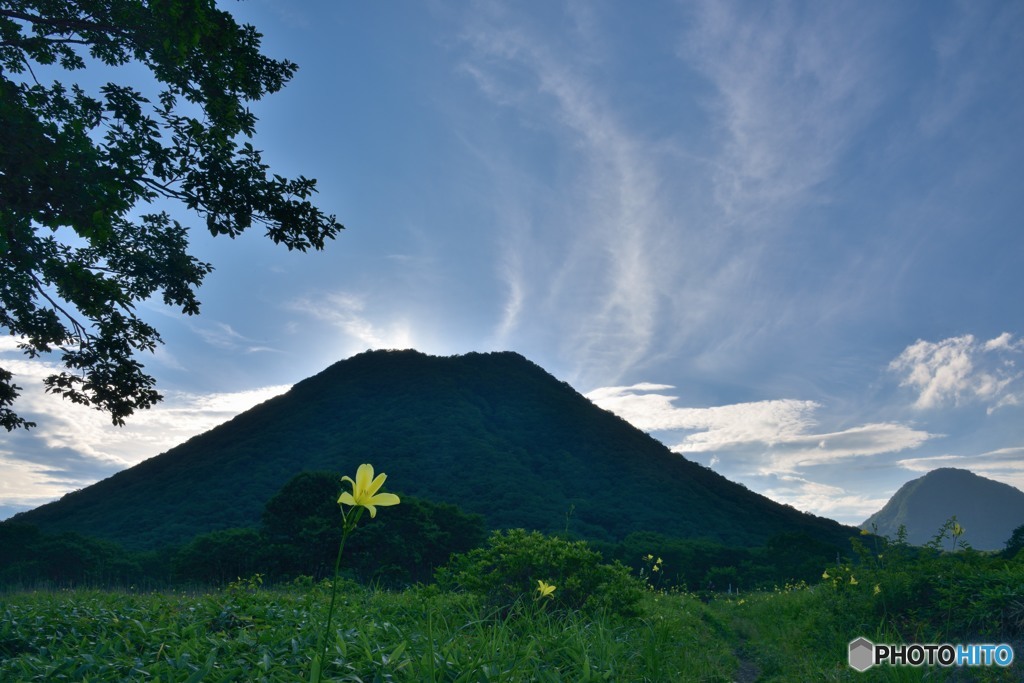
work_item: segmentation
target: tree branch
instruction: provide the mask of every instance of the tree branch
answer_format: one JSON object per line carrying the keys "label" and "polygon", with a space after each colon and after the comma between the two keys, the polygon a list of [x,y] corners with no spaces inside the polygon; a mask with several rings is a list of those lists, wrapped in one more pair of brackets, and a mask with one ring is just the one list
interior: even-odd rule
{"label": "tree branch", "polygon": [[88,347],[90,336],[87,329],[72,315],[69,313],[46,292],[42,282],[38,279],[34,273],[29,273],[29,275],[35,283],[36,289],[42,297],[46,299],[52,308],[60,313],[69,321],[78,340],[78,344],[83,347]]}
{"label": "tree branch", "polygon": [[[65,38],[61,39],[51,38],[44,36],[38,36],[34,40],[42,40],[52,44],[69,44],[89,45],[93,42],[82,39]],[[9,42],[5,41],[0,41],[0,47],[15,47],[23,49],[26,43],[33,39],[24,38],[19,40]]]}
{"label": "tree branch", "polygon": [[0,9],[0,17],[5,17],[42,25],[57,27],[64,33],[73,33],[83,30],[101,31],[121,35],[127,35],[127,31],[117,26],[95,22],[91,23],[83,20],[67,19],[51,19],[39,16],[7,9]]}

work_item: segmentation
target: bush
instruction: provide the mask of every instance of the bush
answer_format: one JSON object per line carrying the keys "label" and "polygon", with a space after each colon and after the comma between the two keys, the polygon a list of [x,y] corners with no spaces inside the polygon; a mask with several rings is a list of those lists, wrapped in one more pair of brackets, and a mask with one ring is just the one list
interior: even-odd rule
{"label": "bush", "polygon": [[853,545],[861,560],[857,566],[829,567],[822,576],[835,599],[834,609],[853,625],[878,624],[919,642],[932,641],[1010,640],[1024,634],[1024,565],[1005,559],[1001,554],[974,550],[960,540],[956,521],[953,517],[940,530],[934,540],[923,547],[908,546],[903,528],[895,539],[871,535],[870,547],[859,539],[853,539]]}
{"label": "bush", "polygon": [[620,563],[603,564],[601,555],[582,541],[570,541],[520,529],[493,532],[486,546],[453,557],[448,566],[438,572],[438,581],[442,586],[459,588],[479,595],[493,608],[510,609],[518,600],[535,598],[539,579],[557,587],[551,597],[554,605],[567,609],[600,612],[632,617],[638,613],[637,606],[644,589],[641,580],[630,576],[628,568]]}

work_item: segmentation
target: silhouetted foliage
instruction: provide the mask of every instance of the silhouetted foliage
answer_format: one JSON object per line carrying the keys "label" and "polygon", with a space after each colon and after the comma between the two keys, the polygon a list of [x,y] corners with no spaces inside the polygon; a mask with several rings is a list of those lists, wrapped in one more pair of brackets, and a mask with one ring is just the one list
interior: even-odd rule
{"label": "silhouetted foliage", "polygon": [[268,562],[265,546],[259,532],[254,529],[228,529],[198,536],[179,550],[175,557],[173,566],[175,579],[179,581],[190,581],[212,584],[222,584],[240,577],[247,577],[262,570]]}
{"label": "silhouetted foliage", "polygon": [[[396,586],[430,580],[435,569],[444,564],[452,553],[464,552],[482,543],[487,535],[482,516],[466,514],[453,505],[433,503],[404,495],[401,504],[386,510],[372,519],[366,515],[347,543],[343,571],[362,580]],[[293,478],[268,502],[263,515],[263,533],[271,563],[265,568],[274,578],[306,575],[322,579],[332,571],[342,531],[342,515],[337,501],[341,488],[340,475],[328,472],[304,472]]]}
{"label": "silhouetted foliage", "polygon": [[[157,551],[130,552],[111,542],[89,538],[73,532],[46,534],[34,526],[18,523],[0,524],[0,584],[34,585],[41,582],[60,585],[81,584],[105,585],[134,583],[157,586],[175,583],[222,584],[259,573],[276,582],[304,575],[323,579],[332,570],[342,532],[342,515],[337,500],[341,488],[339,475],[328,472],[303,472],[292,479],[267,503],[261,528],[234,528],[200,534],[179,548],[166,547]],[[453,553],[465,552],[481,544],[487,536],[482,516],[464,513],[454,505],[429,503],[406,495],[400,504],[373,519],[366,516],[349,540],[343,568],[348,576],[393,588],[431,580],[435,569],[445,564]]]}
{"label": "silhouetted foliage", "polygon": [[[188,230],[165,211],[146,213],[147,204],[172,203],[198,214],[211,234],[235,237],[255,224],[264,227],[269,238],[291,250],[321,249],[343,226],[309,203],[317,181],[272,174],[251,142],[257,123],[249,104],[281,89],[297,70],[295,63],[270,59],[259,52],[261,35],[251,26],[240,26],[211,0],[73,2],[69,0],[20,0],[0,5],[0,259],[0,326],[16,337],[29,357],[60,348],[63,370],[43,380],[48,391],[107,412],[115,424],[162,399],[135,354],[162,343],[158,331],[138,316],[136,303],[159,293],[165,303],[191,315],[200,311],[195,291],[212,268],[188,253]],[[74,71],[119,66],[135,61],[152,75],[153,93],[109,82],[92,92],[74,82]],[[34,426],[11,409],[19,391],[11,372],[0,367],[0,425],[8,429]],[[64,79],[45,84],[37,81],[36,71]]]}
{"label": "silhouetted foliage", "polygon": [[32,586],[42,583],[61,586],[84,584],[126,584],[141,580],[145,573],[137,558],[128,553],[116,544],[70,532],[48,535],[29,525],[9,524],[0,526],[0,584],[18,584]]}
{"label": "silhouetted foliage", "polygon": [[272,565],[264,568],[276,576],[293,576],[303,574],[322,579],[331,570],[342,532],[342,518],[337,501],[341,488],[340,476],[330,472],[304,472],[297,475],[269,500],[262,515],[262,535],[268,546]]}
{"label": "silhouetted foliage", "polygon": [[1024,548],[1024,523],[1015,529],[1007,540],[1002,554],[1004,557],[1011,558],[1016,557]]}
{"label": "silhouetted foliage", "polygon": [[649,555],[662,559],[655,585],[660,588],[678,587],[690,590],[707,590],[724,591],[729,588],[749,590],[800,581],[813,582],[820,576],[822,564],[835,559],[837,555],[848,556],[850,543],[826,543],[802,533],[786,533],[773,536],[765,545],[753,547],[730,546],[712,541],[675,538],[653,532],[638,532],[629,535],[620,544],[595,543],[594,547],[608,559],[616,559],[629,566],[637,573],[646,572],[650,577],[650,564],[645,558]]}
{"label": "silhouetted foliage", "polygon": [[387,510],[368,523],[361,523],[357,531],[350,536],[346,550],[345,563],[359,579],[393,587],[432,580],[435,569],[445,564],[453,554],[466,552],[482,544],[488,536],[482,515],[464,513],[456,506],[444,503],[436,504],[406,495],[400,505]]}

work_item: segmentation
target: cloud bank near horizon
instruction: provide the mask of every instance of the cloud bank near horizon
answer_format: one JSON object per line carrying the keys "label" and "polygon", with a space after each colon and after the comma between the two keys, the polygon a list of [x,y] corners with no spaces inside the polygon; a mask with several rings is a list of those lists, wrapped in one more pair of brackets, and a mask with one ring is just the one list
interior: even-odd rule
{"label": "cloud bank near horizon", "polygon": [[291,385],[278,385],[231,392],[195,393],[180,391],[165,392],[165,400],[153,408],[137,412],[121,427],[112,426],[107,415],[83,406],[73,404],[42,390],[42,379],[59,369],[51,362],[9,357],[13,345],[8,343],[0,349],[0,364],[12,371],[23,388],[18,407],[23,416],[38,423],[37,428],[9,433],[0,448],[0,514],[4,516],[48,502],[72,490],[84,487],[174,447],[289,389]]}
{"label": "cloud bank near horizon", "polygon": [[[946,436],[901,420],[871,422],[830,430],[818,416],[826,406],[816,400],[778,399],[699,408],[677,406],[679,394],[671,384],[639,383],[599,388],[585,394],[593,403],[622,417],[635,426],[658,437],[675,452],[701,461],[734,480],[753,483],[770,498],[851,523],[860,522],[885,504],[888,498],[856,493],[834,476],[832,465],[845,463],[848,472],[866,468],[898,469],[917,474],[941,467],[959,467],[1024,489],[1024,445],[1012,444],[994,450],[968,455],[939,454],[905,458],[905,454]],[[1007,332],[983,343],[970,334],[934,342],[919,340],[906,348],[885,368],[915,393],[910,407],[917,413],[929,411],[948,418],[948,411],[969,404],[983,404],[989,417],[998,409],[1020,406],[1016,393],[1021,374],[1016,368],[1016,358],[1024,349],[1024,343]],[[883,409],[897,415],[906,412],[897,393]]]}

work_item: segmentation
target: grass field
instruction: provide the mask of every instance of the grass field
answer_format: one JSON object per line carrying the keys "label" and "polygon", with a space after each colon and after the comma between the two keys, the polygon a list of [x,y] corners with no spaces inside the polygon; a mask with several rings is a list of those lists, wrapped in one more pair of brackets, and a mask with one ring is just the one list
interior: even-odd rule
{"label": "grass field", "polygon": [[[737,665],[725,632],[699,600],[653,595],[646,599],[643,618],[615,621],[544,609],[543,604],[525,600],[518,609],[499,617],[485,611],[468,595],[444,594],[429,587],[389,593],[345,585],[335,616],[336,636],[331,646],[324,680],[357,681],[729,680]],[[143,681],[306,681],[326,608],[326,593],[321,587],[307,589],[241,590],[237,588],[204,594],[79,591],[15,593],[0,598],[0,681]]]}
{"label": "grass field", "polygon": [[[844,615],[835,613],[835,597],[823,585],[812,589],[802,586],[702,601],[691,595],[648,592],[640,603],[640,616],[625,618],[561,611],[528,596],[500,614],[485,609],[474,596],[420,586],[400,592],[384,592],[345,583],[340,592],[324,681],[804,681],[1023,680],[1020,663],[1008,669],[875,668],[861,675],[847,667],[846,644],[859,634],[881,642],[896,636],[868,623],[851,627]],[[75,590],[7,593],[0,598],[0,681],[307,681],[329,595],[323,584],[266,589],[253,581],[240,581],[223,590],[203,593]]]}
{"label": "grass field", "polygon": [[[656,589],[665,572],[662,558],[649,553],[639,577],[619,563],[608,564],[584,543],[517,529],[493,533],[486,546],[453,557],[432,583],[389,592],[343,580],[316,583],[307,576],[269,588],[258,574],[209,591],[63,590],[22,590],[0,593],[0,681],[277,682],[314,680],[363,682],[666,681],[751,682],[834,681],[1024,681],[1024,553],[979,553],[958,542],[961,530],[954,518],[925,548],[911,548],[901,537],[852,539],[858,562],[831,564],[813,586],[802,581],[769,590],[700,594]],[[875,666],[860,674],[848,665],[848,644],[860,636],[878,644],[1010,644],[1022,657],[1003,667]]]}

